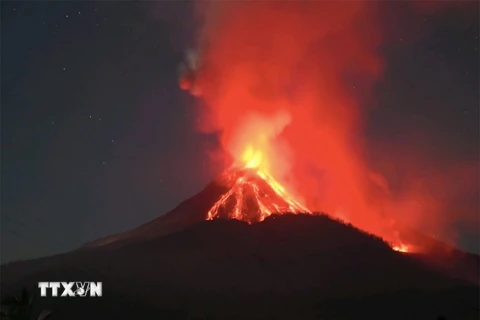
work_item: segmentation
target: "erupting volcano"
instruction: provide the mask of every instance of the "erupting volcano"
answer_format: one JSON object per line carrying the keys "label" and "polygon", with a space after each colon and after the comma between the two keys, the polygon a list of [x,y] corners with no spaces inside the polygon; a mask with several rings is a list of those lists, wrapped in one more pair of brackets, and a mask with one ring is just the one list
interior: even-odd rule
{"label": "erupting volcano", "polygon": [[[358,1],[346,3],[331,1],[309,2],[222,1],[197,3],[203,24],[193,49],[188,50],[179,75],[179,87],[193,95],[198,105],[193,108],[195,131],[215,137],[215,142],[204,150],[210,159],[211,176],[221,174],[200,191],[167,213],[134,229],[94,241],[82,247],[81,254],[119,252],[119,261],[136,261],[135,256],[146,264],[134,262],[139,274],[148,274],[146,269],[160,281],[162,288],[188,292],[224,288],[213,293],[216,297],[227,292],[279,292],[310,292],[312,282],[321,290],[345,292],[339,285],[358,288],[362,292],[373,283],[379,283],[382,289],[409,284],[416,285],[426,277],[424,266],[413,266],[419,262],[443,273],[478,283],[477,259],[440,242],[445,221],[441,219],[442,203],[448,193],[440,191],[454,180],[463,180],[461,175],[426,173],[423,165],[409,167],[415,161],[410,149],[397,153],[370,143],[367,127],[373,86],[382,76],[385,64],[382,52],[384,36],[376,1]],[[418,278],[398,280],[400,274],[410,274],[409,270],[419,270]],[[378,281],[379,272],[385,272],[384,280]],[[124,274],[131,274],[133,268],[127,267]],[[290,276],[292,281],[281,282]]]}
{"label": "erupting volcano", "polygon": [[[97,234],[118,228],[118,232],[90,242],[74,250],[46,257],[0,265],[0,299],[15,295],[24,288],[44,295],[38,284],[49,281],[48,295],[31,306],[15,303],[13,310],[53,310],[54,319],[151,319],[251,319],[366,319],[413,320],[436,319],[479,319],[480,257],[452,247],[460,222],[474,226],[479,207],[458,200],[478,189],[478,162],[457,165],[448,147],[448,154],[428,152],[438,144],[448,144],[450,131],[462,129],[439,121],[440,140],[425,139],[416,129],[435,125],[443,116],[442,97],[449,97],[443,107],[462,108],[466,100],[453,98],[470,94],[451,84],[456,79],[471,81],[463,72],[468,65],[447,65],[448,55],[463,57],[474,34],[467,31],[461,55],[444,40],[456,34],[439,24],[430,40],[416,43],[409,33],[422,34],[410,25],[434,25],[435,16],[406,13],[419,1],[190,1],[173,10],[170,3],[158,1],[160,16],[155,8],[155,22],[143,23],[130,33],[119,27],[120,33],[135,40],[134,48],[123,55],[123,38],[114,37],[112,45],[100,49],[110,55],[121,45],[119,57],[142,58],[138,53],[147,51],[148,66],[116,59],[107,69],[131,70],[136,77],[146,75],[147,81],[129,87],[132,77],[87,87],[106,92],[107,102],[117,101],[112,93],[117,84],[129,91],[125,101],[143,101],[141,93],[147,93],[141,116],[125,105],[117,116],[133,121],[107,122],[106,133],[115,135],[122,142],[108,147],[101,143],[91,150],[113,160],[97,180],[96,157],[71,162],[58,172],[49,170],[59,162],[56,145],[70,142],[57,128],[51,145],[41,141],[47,156],[29,172],[34,178],[49,173],[64,174],[67,180],[54,178],[52,188],[41,181],[38,195],[27,185],[17,186],[22,172],[16,172],[10,184],[28,197],[9,196],[11,223],[18,213],[31,212],[35,220],[48,210],[56,210],[56,218],[71,207],[68,200],[80,200],[70,214],[74,222],[85,222],[85,228],[62,227],[71,236],[54,249]],[[101,282],[102,298],[81,298],[71,290],[91,282]],[[177,79],[180,90],[173,92],[169,73],[180,49],[187,51]],[[123,24],[137,21],[147,6],[141,6],[131,15],[116,18]],[[188,38],[183,27],[196,26],[191,48],[179,48]],[[169,49],[160,65],[150,63],[153,56],[162,52],[158,43]],[[94,175],[92,180],[69,173],[73,167]],[[67,191],[57,188],[66,180],[79,185]],[[21,255],[38,249],[14,245]],[[399,49],[408,42],[415,50],[408,54]],[[59,119],[66,124],[77,123],[76,116]],[[150,29],[165,27],[159,39]],[[177,128],[195,130],[195,136],[179,132]],[[78,155],[68,143],[66,156]],[[450,76],[445,84],[436,80],[442,74]],[[445,96],[437,94],[447,88],[456,94]],[[182,15],[189,8],[195,9],[192,15]],[[139,131],[129,136],[130,125]],[[22,134],[22,141],[29,143],[29,135]],[[141,225],[125,228],[136,220]],[[465,116],[457,110],[455,120]],[[82,208],[93,209],[83,216]],[[395,25],[405,20],[409,26]],[[448,73],[435,69],[442,65]],[[168,120],[157,124],[159,116]],[[441,57],[434,53],[443,47]],[[428,72],[434,77],[422,78]]]}
{"label": "erupting volcano", "polygon": [[[216,182],[227,189],[210,209],[206,216],[206,220],[221,219],[233,219],[246,222],[249,224],[260,222],[271,215],[294,214],[308,214],[315,215],[316,213],[311,211],[294,199],[284,187],[270,175],[258,168],[259,163],[254,160],[249,160],[245,167],[234,166],[222,173]],[[396,251],[406,253],[412,251],[412,247],[398,241],[390,243],[391,248]]]}
{"label": "erupting volcano", "polygon": [[[315,215],[320,213],[310,210],[304,205],[267,171],[275,163],[266,157],[268,153],[249,145],[234,164],[220,175],[214,182],[225,189],[221,195],[217,195],[217,199],[213,205],[206,214],[206,220],[223,219],[233,219],[245,222],[249,224],[260,222],[272,215],[295,214],[306,214]],[[397,231],[391,235],[384,238],[393,250],[406,253],[413,251],[413,247],[400,240]],[[340,222],[345,222],[340,217],[330,216]]]}
{"label": "erupting volcano", "polygon": [[[405,188],[405,193],[395,194],[386,176],[376,170],[381,167],[370,164],[364,134],[366,115],[366,97],[372,86],[382,75],[385,60],[379,54],[383,39],[375,14],[375,7],[369,2],[356,2],[350,6],[334,2],[322,2],[306,5],[293,2],[271,3],[221,3],[204,5],[199,3],[203,25],[200,29],[194,49],[188,50],[180,69],[179,86],[197,98],[199,105],[196,124],[198,132],[217,135],[219,144],[210,151],[222,159],[211,166],[229,168],[219,179],[227,191],[207,210],[206,220],[218,218],[235,219],[250,223],[262,221],[271,214],[324,212],[337,220],[347,222],[362,230],[383,238],[397,251],[411,252],[412,245],[400,239],[397,224],[425,215],[426,211],[436,209],[427,202],[421,191]],[[361,95],[351,91],[351,81],[361,84]]]}

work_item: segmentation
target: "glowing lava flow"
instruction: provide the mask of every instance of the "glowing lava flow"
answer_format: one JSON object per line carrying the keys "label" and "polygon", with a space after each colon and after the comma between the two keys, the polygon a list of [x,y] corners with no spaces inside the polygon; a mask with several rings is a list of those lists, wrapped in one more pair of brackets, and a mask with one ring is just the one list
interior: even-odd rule
{"label": "glowing lava flow", "polygon": [[409,250],[408,246],[403,244],[398,244],[400,245],[396,245],[392,246],[392,249],[396,251],[405,253],[409,252]]}
{"label": "glowing lava flow", "polygon": [[262,152],[250,146],[248,146],[242,156],[242,165],[233,167],[225,173],[227,184],[232,187],[212,206],[207,215],[207,220],[211,220],[215,218],[222,218],[242,220],[250,223],[263,221],[267,217],[273,214],[292,213],[311,213],[309,210],[296,201],[287,192],[283,186],[264,170],[260,169],[267,163]]}
{"label": "glowing lava flow", "polygon": [[264,172],[252,168],[240,169],[231,168],[226,174],[229,182],[232,186],[213,206],[209,211],[207,215],[207,221],[216,218],[236,219],[250,223],[263,221],[267,217],[273,214],[292,213],[310,213],[310,211],[296,201],[292,199],[285,190],[275,179]]}

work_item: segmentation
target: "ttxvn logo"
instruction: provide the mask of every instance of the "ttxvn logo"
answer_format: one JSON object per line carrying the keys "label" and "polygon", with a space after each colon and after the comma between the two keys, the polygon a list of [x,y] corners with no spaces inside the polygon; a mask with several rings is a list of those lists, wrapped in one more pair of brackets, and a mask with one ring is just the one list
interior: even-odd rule
{"label": "ttxvn logo", "polygon": [[51,289],[51,297],[58,297],[60,287],[62,290],[61,297],[96,297],[94,296],[101,297],[102,295],[102,282],[39,282],[38,286],[40,289],[40,297],[46,297],[47,295],[48,289]]}

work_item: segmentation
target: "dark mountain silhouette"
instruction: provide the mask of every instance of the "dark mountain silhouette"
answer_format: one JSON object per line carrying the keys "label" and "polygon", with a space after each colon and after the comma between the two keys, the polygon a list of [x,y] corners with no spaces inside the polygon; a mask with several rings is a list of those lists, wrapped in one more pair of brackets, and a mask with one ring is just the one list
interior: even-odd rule
{"label": "dark mountain silhouette", "polygon": [[223,173],[199,193],[182,203],[170,212],[150,222],[130,231],[96,240],[85,245],[86,248],[103,246],[107,244],[128,242],[149,239],[181,230],[207,219],[208,213],[217,202],[223,201],[216,211],[217,218],[234,218],[231,214],[239,202],[239,219],[251,222],[259,222],[261,213],[260,205],[271,213],[281,213],[295,211],[300,212],[301,206],[296,204],[291,204],[277,191],[263,178],[255,170],[247,169],[239,170],[233,167]]}
{"label": "dark mountain silhouette", "polygon": [[[208,212],[216,202],[230,190],[234,184],[223,176],[213,182],[197,195],[185,201],[171,212],[132,231],[98,240],[72,252],[34,260],[10,263],[1,267],[2,296],[13,293],[24,285],[38,292],[37,281],[103,281],[103,298],[42,298],[40,307],[55,310],[51,319],[147,319],[151,318],[206,319],[347,319],[367,316],[371,319],[436,319],[439,315],[450,319],[478,319],[478,278],[464,277],[466,271],[478,266],[478,256],[469,256],[457,250],[439,250],[419,255],[396,252],[380,239],[322,215],[285,214],[272,216],[259,223],[249,224],[241,221],[217,219],[205,221]],[[463,268],[447,268],[449,257],[455,257]],[[261,193],[276,204],[275,196],[267,189]],[[439,248],[448,248],[443,244],[431,240]]]}

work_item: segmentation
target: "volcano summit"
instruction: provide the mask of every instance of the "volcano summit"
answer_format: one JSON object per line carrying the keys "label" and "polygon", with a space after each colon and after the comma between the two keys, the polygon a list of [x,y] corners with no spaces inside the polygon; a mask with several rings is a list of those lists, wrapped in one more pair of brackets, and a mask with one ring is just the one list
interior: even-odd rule
{"label": "volcano summit", "polygon": [[271,176],[255,168],[244,168],[232,167],[221,174],[202,191],[179,205],[172,211],[134,230],[100,239],[86,245],[86,247],[96,247],[115,242],[130,241],[134,239],[148,239],[182,230],[202,221],[218,219],[233,219],[250,223],[259,222],[272,215],[280,215],[286,213],[298,214],[303,213],[314,214],[298,202]]}
{"label": "volcano summit", "polygon": [[229,169],[221,177],[222,183],[230,188],[214,205],[209,211],[207,215],[207,219],[221,218],[234,219],[249,222],[249,223],[262,221],[267,217],[273,214],[281,214],[286,212],[295,213],[306,213],[310,211],[291,198],[283,187],[269,175],[260,171],[253,169]]}

